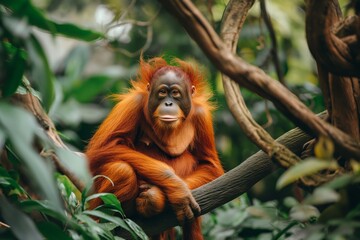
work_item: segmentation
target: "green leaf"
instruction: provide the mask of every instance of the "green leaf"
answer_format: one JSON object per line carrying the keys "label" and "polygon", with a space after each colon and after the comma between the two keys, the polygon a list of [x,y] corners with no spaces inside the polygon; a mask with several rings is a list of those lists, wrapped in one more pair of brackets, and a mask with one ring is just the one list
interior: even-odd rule
{"label": "green leaf", "polygon": [[113,80],[107,76],[99,75],[95,76],[91,76],[85,80],[76,82],[74,86],[72,87],[70,92],[66,96],[71,96],[76,98],[79,102],[89,102],[99,95],[102,92],[108,88],[106,87],[111,85],[113,81],[109,80]]}
{"label": "green leaf", "polygon": [[294,182],[300,178],[303,177],[316,173],[321,170],[328,169],[336,169],[338,166],[336,162],[334,161],[329,161],[319,160],[315,158],[308,158],[290,168],[285,172],[283,174],[278,180],[276,186],[277,189],[280,189],[289,184]]}
{"label": "green leaf", "polygon": [[19,194],[25,194],[26,192],[18,183],[18,182],[13,179],[9,177],[0,176],[0,186],[3,186],[5,190],[5,187],[10,187],[8,188],[12,189],[12,194],[16,193]]}
{"label": "green leaf", "polygon": [[49,32],[53,34],[60,34],[68,37],[86,41],[93,41],[104,37],[104,35],[100,33],[90,30],[82,28],[72,24],[66,23],[57,23],[47,18],[41,10],[32,5],[31,1],[27,0],[19,0],[13,1],[5,0],[1,0],[0,3],[5,6],[11,9],[15,15],[23,17],[26,16],[30,25],[33,25],[44,30]]}
{"label": "green leaf", "polygon": [[130,219],[126,218],[124,219],[125,221],[132,231],[132,233],[136,234],[136,236],[143,240],[147,240],[149,239],[148,237],[140,226]]}
{"label": "green leaf", "polygon": [[20,205],[21,209],[26,212],[29,212],[38,211],[44,214],[52,217],[57,219],[62,222],[67,222],[68,219],[67,218],[64,214],[60,213],[54,208],[52,204],[49,203],[49,201],[44,202],[46,201],[30,200],[25,200],[20,203]]}
{"label": "green leaf", "polygon": [[24,73],[26,64],[26,60],[24,56],[23,50],[19,49],[17,49],[13,57],[10,62],[6,64],[7,74],[6,79],[3,86],[2,87],[2,92],[4,97],[8,97],[12,95],[16,90],[20,84]]}
{"label": "green leaf", "polygon": [[39,189],[39,193],[51,202],[59,212],[63,213],[63,206],[53,176],[53,170],[49,164],[37,153],[33,147],[34,142],[33,141],[36,136],[41,136],[45,138],[42,128],[38,124],[33,115],[21,108],[0,101],[0,124],[8,136],[12,145],[23,164],[26,170],[25,172],[34,185]]}
{"label": "green leaf", "polygon": [[86,41],[92,41],[97,40],[104,37],[105,36],[101,33],[79,27],[76,25],[68,23],[58,24],[60,23],[51,22],[55,25],[56,33],[72,38],[81,40]]}
{"label": "green leaf", "polygon": [[304,202],[307,204],[314,205],[326,204],[335,202],[339,201],[341,195],[332,189],[324,187],[319,187],[315,189],[313,193],[306,198]]}
{"label": "green leaf", "polygon": [[107,214],[100,211],[94,210],[88,210],[83,212],[83,214],[85,214],[103,219],[113,223],[130,232],[132,235],[134,239],[138,239],[147,240],[149,239],[142,229],[134,222],[129,219],[122,219],[118,217],[111,216]]}
{"label": "green leaf", "polygon": [[81,155],[67,149],[62,148],[58,147],[55,147],[55,151],[61,162],[66,168],[70,170],[70,172],[75,174],[82,182],[86,184],[91,182],[91,175],[89,171],[88,164],[86,160],[84,155]]}
{"label": "green leaf", "polygon": [[38,230],[35,225],[32,219],[8,202],[6,198],[2,195],[0,198],[0,207],[1,215],[6,224],[10,225],[10,229],[13,233],[18,239],[31,240],[42,240],[43,237]]}
{"label": "green leaf", "polygon": [[82,45],[74,47],[71,52],[68,55],[65,60],[65,73],[64,75],[66,76],[62,82],[62,83],[66,92],[70,87],[70,91],[74,86],[73,85],[75,81],[77,81],[81,78],[85,68],[89,60],[90,56],[90,51],[91,51],[89,46],[85,46]]}
{"label": "green leaf", "polygon": [[318,209],[313,206],[309,205],[301,204],[303,205],[298,205],[293,207],[290,211],[290,217],[295,220],[302,222],[305,222],[311,219],[312,218],[318,218],[320,215],[320,213]]}
{"label": "green leaf", "polygon": [[81,194],[82,204],[83,210],[85,209],[86,201],[87,201],[87,197],[89,193],[92,188],[93,183],[97,178],[102,177],[106,178],[107,180],[111,182],[112,186],[114,186],[114,184],[110,178],[104,175],[97,175],[93,177],[91,182],[89,182],[83,190]]}
{"label": "green leaf", "polygon": [[94,237],[92,238],[96,238],[99,234],[101,237],[100,239],[106,239],[113,240],[115,239],[114,236],[106,225],[99,223],[92,218],[86,215],[83,214],[80,214],[76,215],[76,217],[79,221],[87,225],[87,230],[91,232],[90,235],[91,233]]}
{"label": "green leaf", "polygon": [[70,236],[65,233],[64,230],[59,227],[59,226],[52,222],[42,222],[38,224],[37,225],[37,226],[40,231],[45,238],[46,239],[67,240],[71,240]]}
{"label": "green leaf", "polygon": [[120,202],[117,197],[113,194],[106,194],[108,195],[104,195],[100,196],[100,197],[105,204],[110,205],[114,207],[121,212],[123,212],[123,210],[121,206]]}
{"label": "green leaf", "polygon": [[2,150],[5,143],[6,138],[6,134],[2,128],[0,126],[0,150],[1,148],[0,153],[4,150]]}
{"label": "green leaf", "polygon": [[32,79],[38,83],[38,87],[42,97],[42,101],[45,111],[49,111],[51,105],[54,99],[54,80],[55,78],[49,66],[45,53],[40,44],[34,35],[31,35],[31,38],[26,43],[26,47],[28,51],[29,55],[29,60],[32,65],[31,70],[32,68]]}
{"label": "green leaf", "polygon": [[82,213],[91,216],[100,218],[108,221],[113,223],[130,232],[132,232],[131,230],[123,219],[109,215],[100,211],[94,210],[86,210]]}
{"label": "green leaf", "polygon": [[78,189],[71,181],[66,175],[62,175],[58,173],[56,173],[56,177],[59,183],[63,184],[64,188],[65,186],[66,196],[69,197],[70,197],[71,194],[74,193],[77,199],[80,200],[81,198],[81,193]]}
{"label": "green leaf", "polygon": [[[20,206],[23,211],[30,212],[39,212],[46,215],[58,220],[60,222],[65,226],[72,229],[76,231],[80,234],[84,236],[87,236],[91,238],[88,231],[83,227],[81,223],[77,223],[73,218],[70,218],[64,214],[58,212],[49,202],[50,201],[43,202],[45,201],[29,200],[25,200],[20,203]],[[85,238],[85,239],[89,239],[89,238]]]}
{"label": "green leaf", "polygon": [[85,203],[91,200],[104,196],[113,195],[112,193],[95,193],[97,194],[93,194],[85,198]]}
{"label": "green leaf", "polygon": [[345,174],[340,176],[325,184],[324,185],[323,187],[334,189],[340,189],[345,187],[352,183],[356,178],[357,177],[352,174],[347,173]]}

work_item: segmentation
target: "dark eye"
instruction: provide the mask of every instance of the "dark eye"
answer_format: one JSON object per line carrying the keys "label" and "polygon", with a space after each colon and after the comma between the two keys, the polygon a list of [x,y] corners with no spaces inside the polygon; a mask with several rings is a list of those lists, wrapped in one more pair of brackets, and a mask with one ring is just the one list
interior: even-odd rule
{"label": "dark eye", "polygon": [[164,97],[168,94],[167,93],[166,89],[160,89],[158,93],[160,97]]}
{"label": "dark eye", "polygon": [[171,95],[172,93],[172,97],[177,98],[181,97],[180,91],[176,89],[174,89],[173,91],[172,89]]}

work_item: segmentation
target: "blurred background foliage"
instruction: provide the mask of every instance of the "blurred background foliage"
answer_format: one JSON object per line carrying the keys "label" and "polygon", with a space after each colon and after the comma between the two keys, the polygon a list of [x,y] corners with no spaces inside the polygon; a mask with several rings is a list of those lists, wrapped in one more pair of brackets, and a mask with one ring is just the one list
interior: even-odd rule
{"label": "blurred background foliage", "polygon": [[[80,0],[24,0],[12,2],[0,0],[0,25],[0,85],[2,89],[2,101],[13,94],[23,79],[23,73],[28,78],[49,114],[62,138],[72,150],[83,151],[89,139],[115,103],[107,96],[125,91],[129,86],[129,80],[135,78],[141,52],[145,59],[161,55],[170,60],[174,57],[199,64],[211,85],[214,94],[213,100],[218,107],[214,114],[214,122],[218,151],[225,169],[230,170],[258,150],[244,135],[227,108],[219,73],[173,17],[155,0],[106,0],[102,1]],[[311,223],[311,217],[319,217],[318,210],[310,205],[302,205],[290,196],[294,186],[287,187],[279,192],[274,188],[280,172],[265,179],[254,186],[251,192],[218,209],[204,217],[204,233],[207,239],[240,239],[240,235],[247,239],[283,239],[293,233],[290,229],[295,229],[302,236],[308,236],[302,230],[306,223]],[[287,86],[295,94],[315,113],[325,110],[317,80],[315,65],[307,47],[304,30],[304,3],[300,0],[285,1],[273,0],[267,2],[267,8],[275,30],[281,69]],[[248,62],[257,66],[276,79],[277,77],[270,53],[271,47],[269,32],[260,16],[260,8],[257,1],[247,18],[238,43],[238,54]],[[146,238],[131,223],[105,217],[109,224],[104,223],[100,229],[91,230],[95,225],[87,216],[85,203],[86,193],[79,194],[69,182],[61,177],[57,178],[74,221],[71,226],[70,237],[74,239],[80,234],[92,238],[111,238],[110,230],[116,226],[120,226],[133,233],[134,238]],[[273,104],[242,88],[245,100],[256,121],[263,125],[275,139],[295,126],[274,108]],[[222,14],[227,2],[223,0],[196,0],[194,2],[215,28],[219,30]],[[328,223],[311,228],[321,240],[325,235],[340,236],[343,230],[342,225],[337,223]],[[2,192],[9,191],[4,186],[11,186],[21,193],[27,192],[10,180],[15,178],[0,167]],[[115,211],[122,212],[112,196],[105,195],[103,201]],[[3,122],[0,129],[0,147],[9,142]],[[37,209],[48,210],[52,208],[31,202],[22,209]],[[351,178],[340,181],[343,186],[359,180]],[[325,194],[336,194],[333,187]],[[5,103],[0,109],[8,109]],[[348,1],[341,1],[343,7]],[[51,212],[51,217],[59,217]],[[304,213],[300,218],[296,213]],[[43,226],[41,233],[46,234]],[[357,215],[357,211],[350,218]]]}
{"label": "blurred background foliage", "polygon": [[[56,98],[50,110],[50,115],[65,138],[82,151],[87,141],[113,104],[106,96],[125,91],[129,84],[129,79],[135,79],[140,49],[145,58],[161,55],[170,60],[174,57],[195,62],[201,66],[214,92],[213,99],[218,108],[214,115],[218,149],[226,169],[231,169],[258,149],[244,136],[229,112],[225,103],[220,74],[212,65],[172,16],[155,1],[137,1],[133,6],[131,1],[112,1],[97,2],[84,0],[78,2],[75,8],[70,1],[56,1],[34,0],[35,4],[44,8],[53,19],[70,20],[82,26],[91,28],[107,34],[108,39],[90,43],[78,42],[60,37],[54,38],[39,33],[46,50],[57,79],[55,83]],[[302,1],[288,1],[268,1],[268,10],[272,18],[277,37],[281,67],[288,87],[316,113],[324,109],[321,94],[317,85],[314,63],[307,48],[304,32],[304,7]],[[255,4],[246,21],[238,47],[240,56],[249,62],[263,68],[267,73],[276,78],[275,72],[270,53],[271,45],[267,29],[260,17],[259,6]],[[243,90],[245,99],[256,120],[261,124],[276,138],[295,126],[277,112],[273,105],[248,91]],[[194,1],[214,27],[218,30],[226,1]]]}

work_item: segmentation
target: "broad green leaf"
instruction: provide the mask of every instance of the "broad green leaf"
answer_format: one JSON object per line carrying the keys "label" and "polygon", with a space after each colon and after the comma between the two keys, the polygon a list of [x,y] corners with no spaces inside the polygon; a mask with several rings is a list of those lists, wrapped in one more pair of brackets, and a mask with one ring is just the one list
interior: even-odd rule
{"label": "broad green leaf", "polygon": [[44,214],[52,217],[57,219],[61,221],[65,221],[67,220],[66,216],[56,211],[52,205],[47,202],[35,200],[25,200],[20,203],[20,205],[21,209],[26,212],[38,211]]}
{"label": "broad green leaf", "polygon": [[31,66],[32,74],[32,79],[37,82],[38,87],[41,94],[41,98],[45,111],[49,111],[51,105],[54,99],[54,80],[55,78],[50,68],[44,51],[40,44],[34,35],[31,35],[31,38],[26,43],[26,47],[28,51],[29,55],[29,62],[33,65]]}
{"label": "broad green leaf", "polygon": [[6,186],[12,189],[12,194],[16,193],[17,194],[25,194],[26,192],[18,183],[18,182],[13,179],[9,177],[0,176],[0,186]]}
{"label": "broad green leaf", "polygon": [[2,92],[4,97],[8,97],[12,95],[16,90],[20,84],[24,73],[26,64],[26,60],[23,51],[24,50],[18,49],[14,55],[11,60],[7,65],[6,67],[7,71],[6,79],[3,86],[2,87]]}
{"label": "broad green leaf", "polygon": [[88,165],[84,155],[81,155],[67,149],[62,148],[58,147],[55,147],[55,151],[60,160],[63,165],[73,173],[85,184],[91,182],[91,175],[89,171]]}
{"label": "broad green leaf", "polygon": [[289,197],[285,197],[283,200],[284,205],[289,208],[294,207],[294,206],[299,204],[298,200],[295,198],[291,196],[287,196]]}
{"label": "broad green leaf", "polygon": [[313,206],[309,205],[301,204],[303,205],[298,205],[293,207],[290,211],[290,217],[295,220],[302,222],[305,222],[311,219],[312,218],[318,218],[320,215],[320,213],[318,209]]}
{"label": "broad green leaf", "polygon": [[18,239],[27,240],[42,240],[43,237],[38,230],[35,225],[32,219],[8,202],[6,198],[2,195],[0,198],[0,207],[1,215],[5,223],[9,225],[12,232]]}
{"label": "broad green leaf", "polygon": [[148,237],[140,226],[130,219],[128,218],[123,219],[125,220],[125,221],[132,231],[132,233],[135,233],[137,237],[138,237],[143,240],[147,240],[149,239]]}
{"label": "broad green leaf", "polygon": [[118,218],[120,217],[115,217],[107,214],[100,211],[94,210],[86,210],[82,213],[91,216],[100,218],[113,223],[130,232],[132,232],[124,220],[125,219]]}
{"label": "broad green leaf", "polygon": [[350,184],[354,181],[356,177],[352,174],[347,173],[347,174],[342,175],[325,184],[324,185],[323,187],[334,189],[340,189],[345,187]]}
{"label": "broad green leaf", "polygon": [[54,223],[52,222],[40,222],[42,223],[38,223],[37,226],[39,230],[45,238],[46,239],[67,240],[71,240],[70,236],[66,234],[64,230]]}
{"label": "broad green leaf", "polygon": [[100,223],[99,223],[92,218],[84,214],[80,214],[76,215],[76,217],[79,221],[85,224],[86,224],[88,232],[89,231],[91,231],[90,235],[91,234],[95,236],[93,238],[100,236],[101,238],[99,239],[103,239],[114,240],[114,237],[109,228]]}
{"label": "broad green leaf", "polygon": [[0,125],[0,155],[3,149],[3,147],[5,143],[6,138],[6,134],[2,128],[1,127]]}
{"label": "broad green leaf", "polygon": [[335,161],[331,161],[319,160],[315,158],[308,158],[290,168],[285,172],[283,174],[278,180],[276,186],[277,189],[280,189],[287,185],[292,183],[298,180],[299,178],[307,176],[316,173],[321,170],[328,169],[336,169],[338,166],[336,162]]}
{"label": "broad green leaf", "polygon": [[33,147],[33,141],[36,136],[44,135],[43,130],[36,121],[33,115],[21,108],[8,104],[4,102],[0,102],[0,125],[4,130],[8,136],[13,147],[27,171],[25,171],[27,176],[38,189],[40,194],[50,201],[59,212],[63,213],[63,206],[52,174],[53,170],[49,164],[37,153]]}
{"label": "broad green leaf", "polygon": [[86,196],[85,203],[91,200],[104,196],[113,195],[112,193],[96,193],[91,195],[87,197]]}
{"label": "broad green leaf", "polygon": [[81,45],[74,48],[65,59],[65,76],[62,82],[65,91],[70,90],[74,87],[75,81],[79,81],[89,60],[90,56],[90,51],[91,51],[89,46],[85,46]]}
{"label": "broad green leaf", "polygon": [[92,41],[100,39],[100,38],[104,38],[103,34],[92,30],[81,28],[79,26],[72,24],[68,23],[64,23],[60,24],[55,22],[51,22],[55,25],[56,32],[55,33],[63,35],[67,37],[68,37],[85,41]]}
{"label": "broad green leaf", "polygon": [[319,187],[315,189],[313,193],[306,198],[304,202],[307,204],[314,205],[326,204],[335,202],[339,201],[340,197],[340,193],[339,195],[337,192],[330,188],[323,187]]}
{"label": "broad green leaf", "polygon": [[11,9],[15,15],[23,17],[27,17],[29,24],[37,27],[47,31],[53,34],[60,34],[68,37],[86,41],[92,41],[103,37],[103,34],[90,30],[84,29],[72,24],[66,23],[57,23],[47,18],[44,13],[34,6],[32,4],[30,0],[18,0],[14,1],[10,0],[0,0],[0,4],[2,4],[7,7]]}
{"label": "broad green leaf", "polygon": [[108,110],[105,108],[95,104],[81,104],[73,98],[70,98],[69,100],[60,105],[54,114],[55,116],[59,116],[64,123],[75,128],[83,122],[91,124],[96,124],[104,119],[108,113]]}
{"label": "broad green leaf", "polygon": [[[12,35],[11,38],[15,37],[20,39],[22,40],[26,40],[29,36],[31,32],[31,28],[28,24],[28,22],[24,19],[17,18],[10,15],[2,15],[2,17],[3,27],[10,33],[5,35]],[[9,41],[9,44],[11,44],[11,41]]]}
{"label": "broad green leaf", "polygon": [[123,212],[123,210],[121,206],[120,202],[117,197],[113,194],[106,194],[108,195],[104,195],[100,196],[100,197],[104,203],[115,207],[115,208],[121,212]]}
{"label": "broad green leaf", "polygon": [[93,183],[97,178],[102,177],[107,179],[112,185],[113,187],[114,185],[114,184],[110,178],[104,175],[97,175],[93,177],[91,182],[89,182],[83,190],[81,194],[82,203],[83,211],[85,208],[86,203],[87,199],[87,195],[88,196],[90,191],[92,188]]}
{"label": "broad green leaf", "polygon": [[81,81],[77,81],[71,89],[71,90],[67,95],[67,96],[71,96],[78,100],[80,102],[89,102],[99,95],[102,92],[107,89],[106,86],[110,86],[114,81],[110,78],[107,76],[98,75],[96,76],[92,76],[86,79]]}
{"label": "broad green leaf", "polygon": [[[36,211],[56,219],[63,224],[63,225],[76,231],[80,234],[84,236],[91,237],[84,227],[83,228],[82,224],[78,223],[72,218],[70,218],[64,214],[58,212],[49,202],[49,201],[46,202],[34,200],[25,200],[20,203],[20,206],[23,211],[30,212]],[[89,238],[84,238],[87,239]]]}
{"label": "broad green leaf", "polygon": [[140,239],[145,240],[149,239],[147,236],[139,226],[135,223],[129,219],[122,219],[118,217],[111,216],[105,213],[95,210],[87,210],[82,213],[85,214],[103,219],[113,223],[130,232],[134,239]]}
{"label": "broad green leaf", "polygon": [[64,185],[67,197],[68,197],[72,194],[70,193],[74,193],[77,199],[80,200],[81,200],[81,193],[77,188],[70,180],[66,175],[62,175],[58,173],[56,173],[57,181]]}

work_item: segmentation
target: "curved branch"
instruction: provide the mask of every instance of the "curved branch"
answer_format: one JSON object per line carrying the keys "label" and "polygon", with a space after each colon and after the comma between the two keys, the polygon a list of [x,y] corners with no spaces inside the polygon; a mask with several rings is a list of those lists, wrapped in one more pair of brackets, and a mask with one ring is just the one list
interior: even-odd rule
{"label": "curved branch", "polygon": [[[260,151],[250,157],[238,166],[211,182],[192,191],[194,197],[201,208],[201,215],[202,215],[234,199],[247,191],[257,182],[276,170],[277,166],[273,162],[271,158],[267,154],[262,151]],[[179,225],[173,212],[169,210],[161,214],[148,220],[142,219],[134,220],[150,236],[154,235],[174,226]],[[277,142],[285,146],[293,152],[299,155],[302,150],[302,146],[312,138],[297,127],[278,138]],[[127,233],[120,229],[116,234],[127,239]]]}
{"label": "curved branch", "polygon": [[222,41],[197,8],[188,0],[174,0],[170,1],[166,0],[159,0],[166,8],[177,16],[183,26],[217,68],[222,72],[234,80],[240,85],[247,88],[261,96],[270,100],[286,115],[298,126],[308,132],[317,136],[323,135],[332,139],[336,146],[336,150],[344,156],[360,159],[360,143],[341,131],[320,119],[313,113],[293,94],[285,87],[267,75],[260,69],[247,63],[243,60],[229,51]]}
{"label": "curved branch", "polygon": [[[300,161],[300,158],[298,157],[282,145],[276,143],[274,139],[253,119],[251,114],[247,107],[240,90],[238,84],[222,73],[222,77],[225,95],[226,100],[230,110],[240,126],[247,136],[261,149],[268,154],[276,156],[276,161],[282,166],[286,168],[295,164],[295,163]],[[221,35],[227,48],[233,52],[236,52],[237,41],[243,24],[248,11],[254,3],[254,0],[250,1],[246,0],[240,1],[230,1],[226,8],[222,22],[221,29]]]}
{"label": "curved branch", "polygon": [[[334,27],[339,23],[341,16],[341,11],[337,0],[309,0],[306,13],[306,35],[309,48],[316,61],[325,67],[327,71],[338,75],[347,76],[360,76],[360,70],[359,66],[360,62],[357,56],[359,49],[354,53],[349,46],[352,42],[346,42],[349,38],[340,39],[334,31]],[[353,32],[354,37],[351,39],[356,39],[356,32]],[[357,24],[357,28],[360,28],[359,24]]]}

